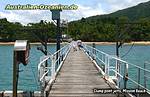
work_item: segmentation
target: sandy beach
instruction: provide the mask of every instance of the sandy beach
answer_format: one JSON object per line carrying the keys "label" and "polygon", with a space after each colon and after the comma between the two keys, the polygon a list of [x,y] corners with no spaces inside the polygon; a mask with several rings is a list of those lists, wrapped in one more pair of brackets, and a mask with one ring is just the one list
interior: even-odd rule
{"label": "sandy beach", "polygon": [[[150,41],[137,41],[139,42],[135,41],[137,42],[132,41],[134,42],[123,43],[126,45],[130,45],[134,43],[134,44],[139,45],[150,45]],[[93,44],[94,43],[98,45],[112,45],[117,43],[115,42],[84,42],[82,43],[89,44]]]}
{"label": "sandy beach", "polygon": [[[14,45],[15,42],[0,42],[0,45]],[[36,42],[34,43],[29,43],[32,44],[36,44],[34,45],[42,44],[40,42]],[[47,43],[50,44],[57,44],[55,43]]]}
{"label": "sandy beach", "polygon": [[[126,45],[134,44],[133,43],[137,45],[150,45],[150,41],[137,41],[139,42],[135,41],[137,42],[132,41],[134,42],[124,43]],[[115,42],[84,42],[82,43],[89,44],[93,44],[94,43],[98,45],[112,45],[117,43]],[[14,45],[15,42],[0,42],[0,45]],[[34,45],[42,44],[39,42],[35,42],[33,43],[29,43],[32,44],[36,44]],[[55,43],[47,43],[50,44],[57,44]]]}

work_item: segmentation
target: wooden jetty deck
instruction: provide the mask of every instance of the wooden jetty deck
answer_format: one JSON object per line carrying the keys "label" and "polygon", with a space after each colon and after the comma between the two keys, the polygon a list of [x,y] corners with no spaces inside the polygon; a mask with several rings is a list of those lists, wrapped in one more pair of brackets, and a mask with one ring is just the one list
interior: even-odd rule
{"label": "wooden jetty deck", "polygon": [[52,86],[50,91],[49,94],[50,97],[118,97],[117,95],[113,94],[99,94],[93,93],[93,89],[95,88],[102,89],[111,89],[110,84],[109,86],[103,78],[103,77],[98,71],[94,65],[94,64],[82,50],[75,51],[74,52],[72,48],[68,55],[60,71],[57,76],[55,81]]}

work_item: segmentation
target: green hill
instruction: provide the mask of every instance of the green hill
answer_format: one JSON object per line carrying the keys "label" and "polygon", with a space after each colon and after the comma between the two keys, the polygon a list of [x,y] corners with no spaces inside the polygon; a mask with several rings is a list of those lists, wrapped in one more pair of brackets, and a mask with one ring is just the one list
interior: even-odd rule
{"label": "green hill", "polygon": [[122,16],[127,17],[131,20],[136,20],[142,18],[146,18],[150,17],[150,1],[147,2],[138,4],[138,5],[125,9],[117,11],[116,12],[104,15],[99,15],[86,18],[89,19],[95,19],[109,17],[124,17]]}
{"label": "green hill", "polygon": [[116,17],[125,16],[127,17],[131,20],[137,20],[137,19],[150,17],[150,1],[148,2],[139,4],[136,6],[132,7],[122,10],[120,10],[116,12],[110,14],[108,15]]}
{"label": "green hill", "polygon": [[[69,23],[69,32],[68,34],[74,38],[81,39],[85,41],[116,41],[117,37],[118,37],[118,33],[115,32],[124,33],[120,39],[124,39],[127,41],[145,41],[150,40],[150,1],[148,2],[142,3],[132,7],[125,9],[117,11],[113,13],[103,15],[99,15],[86,18],[82,18],[81,20],[75,21]],[[129,25],[132,31],[129,31],[126,26],[128,25],[118,25],[120,26],[118,29],[116,24],[123,23],[128,23],[138,22],[142,24],[136,25]],[[117,29],[119,31],[116,31],[116,27]]]}
{"label": "green hill", "polygon": [[[68,27],[61,28],[62,33],[70,36],[74,39],[80,39],[83,41],[118,41],[116,40],[125,41],[150,41],[150,1],[143,3],[139,4],[136,6],[121,10],[120,10],[116,12],[104,15],[99,15],[86,18],[82,18],[82,19],[77,21],[73,21],[68,24]],[[40,40],[34,37],[33,38],[33,33],[43,40],[43,39],[46,35],[47,40],[50,41],[56,39],[56,26],[51,22],[47,22],[43,20],[42,20],[38,23],[30,23],[26,26],[24,26],[20,23],[16,22],[17,23],[12,23],[8,21],[4,18],[5,19],[0,19],[0,26],[1,30],[0,31],[0,41],[13,41],[17,39],[27,39],[31,41],[38,41]],[[130,23],[137,22],[141,24],[132,25],[134,24],[129,25],[123,24],[126,23]]]}

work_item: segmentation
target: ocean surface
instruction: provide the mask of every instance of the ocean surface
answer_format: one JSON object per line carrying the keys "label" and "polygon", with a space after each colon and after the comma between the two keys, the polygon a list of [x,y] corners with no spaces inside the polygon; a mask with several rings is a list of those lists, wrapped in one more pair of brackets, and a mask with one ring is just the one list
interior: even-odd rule
{"label": "ocean surface", "polygon": [[[31,44],[30,57],[29,65],[25,66],[21,64],[20,63],[19,69],[20,67],[19,77],[18,90],[31,91],[40,90],[40,84],[38,83],[37,74],[37,68],[39,61],[40,57],[43,55],[39,50],[38,52],[37,47],[41,45],[32,45]],[[1,45],[0,48],[0,91],[5,90],[12,90],[12,75],[13,57],[13,45]],[[124,60],[139,66],[143,67],[145,61],[149,61],[150,63],[150,45],[135,45],[131,48],[132,45],[125,45],[120,48],[120,56],[122,56],[128,52],[129,50],[129,53],[125,56],[123,58]],[[106,53],[113,55],[115,55],[115,45],[96,45],[96,48]],[[130,72],[130,77],[133,77],[136,81],[137,77],[138,76],[134,76],[137,74],[137,70],[135,69],[129,68]],[[50,45],[48,45],[48,51],[51,51],[49,52],[54,53],[56,50],[56,45],[52,44]],[[129,83],[129,88],[132,87],[134,87],[134,84],[130,82]],[[150,71],[150,65],[147,65],[147,69],[149,69]],[[149,81],[148,85],[148,87],[150,83]],[[141,79],[143,79],[142,77],[141,75]],[[143,82],[142,80],[141,84]]]}

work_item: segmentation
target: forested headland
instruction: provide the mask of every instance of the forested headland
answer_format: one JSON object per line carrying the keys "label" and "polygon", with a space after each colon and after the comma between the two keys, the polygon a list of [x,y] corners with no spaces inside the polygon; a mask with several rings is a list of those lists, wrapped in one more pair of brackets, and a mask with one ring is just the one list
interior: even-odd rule
{"label": "forested headland", "polygon": [[[128,42],[133,41],[150,41],[150,10],[149,12],[150,6],[150,1],[148,2],[139,4],[139,5],[125,9],[109,14],[103,15],[99,15],[86,18],[83,17],[81,20],[73,21],[69,22],[67,26],[66,27],[62,27],[61,30],[62,34],[65,34],[70,37],[74,39],[79,39],[83,41],[91,41],[89,42],[95,41],[99,42],[103,41],[112,42],[120,40],[120,41],[124,41]],[[47,22],[44,20],[42,20],[38,23],[30,23],[25,26],[18,22],[10,22],[5,18],[1,18],[0,21],[0,41],[3,42],[11,42],[16,40],[17,39],[26,39],[31,41],[32,42],[38,42],[39,40],[38,38],[42,39],[42,40],[46,38],[50,42],[54,42],[56,38],[56,31],[57,33],[56,25],[52,22]]]}

